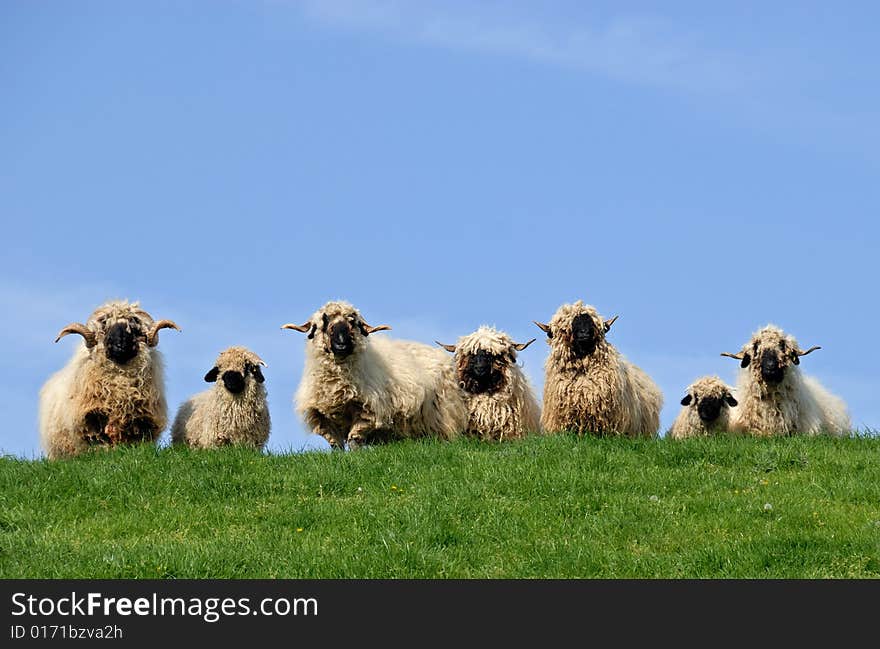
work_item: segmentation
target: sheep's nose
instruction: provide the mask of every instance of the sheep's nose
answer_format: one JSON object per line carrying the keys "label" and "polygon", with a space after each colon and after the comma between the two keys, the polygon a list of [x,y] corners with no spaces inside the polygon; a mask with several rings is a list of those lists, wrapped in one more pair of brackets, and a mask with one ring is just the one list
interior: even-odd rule
{"label": "sheep's nose", "polygon": [[126,323],[120,322],[111,326],[107,331],[104,338],[105,352],[107,357],[114,362],[121,365],[125,364],[135,357],[138,353],[139,348],[138,339]]}
{"label": "sheep's nose", "polygon": [[700,402],[697,409],[700,419],[705,422],[711,422],[717,419],[720,414],[720,410],[722,404],[721,400],[713,397],[704,397]]}
{"label": "sheep's nose", "polygon": [[330,347],[334,355],[344,357],[352,353],[354,346],[350,331],[347,325],[341,322],[331,326],[330,333]]}
{"label": "sheep's nose", "polygon": [[761,374],[763,379],[769,383],[780,383],[784,374],[784,368],[780,366],[779,360],[777,356],[774,352],[766,352],[762,355],[761,362]]}
{"label": "sheep's nose", "polygon": [[230,393],[237,394],[242,392],[245,386],[245,380],[243,374],[237,371],[225,371],[222,378],[225,387]]}

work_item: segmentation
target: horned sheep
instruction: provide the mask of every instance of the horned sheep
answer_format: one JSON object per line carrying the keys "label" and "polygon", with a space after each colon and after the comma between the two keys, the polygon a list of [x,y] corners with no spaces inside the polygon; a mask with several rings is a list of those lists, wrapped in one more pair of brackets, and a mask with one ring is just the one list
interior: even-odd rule
{"label": "horned sheep", "polygon": [[84,343],[77,348],[67,365],[49,378],[40,391],[39,420],[41,443],[48,458],[53,459],[77,455],[92,446],[107,446],[141,441],[154,442],[167,424],[167,408],[165,395],[162,357],[157,348],[159,331],[164,328],[179,329],[171,320],[155,320],[135,302],[111,301],[97,308],[85,323],[73,323],[61,330],[55,342],[71,333],[81,335]]}
{"label": "horned sheep", "polygon": [[214,448],[230,445],[250,446],[261,450],[268,440],[271,425],[263,374],[260,367],[265,367],[264,361],[255,353],[243,347],[233,346],[220,353],[214,365],[204,377],[205,381],[215,385],[184,402],[179,409],[172,428],[172,442],[195,448]]}
{"label": "horned sheep", "polygon": [[732,425],[735,430],[759,436],[826,433],[839,436],[849,432],[851,425],[846,405],[839,397],[829,393],[815,378],[802,374],[799,367],[800,358],[821,348],[816,345],[803,352],[794,337],[773,324],[769,324],[756,332],[738,353],[721,353],[740,361],[740,368],[737,384],[739,403]]}
{"label": "horned sheep", "polygon": [[532,388],[522,370],[517,364],[517,354],[528,347],[535,339],[522,344],[516,343],[505,333],[488,326],[482,326],[474,332],[459,338],[455,345],[437,344],[452,353],[460,386],[466,393],[469,414],[466,430],[467,434],[486,440],[516,439],[540,430],[540,409]]}
{"label": "horned sheep", "polygon": [[717,376],[705,376],[696,380],[687,388],[687,392],[681,401],[682,408],[674,421],[669,433],[670,439],[679,439],[729,433],[732,414],[738,403],[732,393],[732,389]]}
{"label": "horned sheep", "polygon": [[607,339],[607,334],[618,316],[605,321],[593,307],[580,301],[561,305],[548,324],[535,322],[547,335],[550,352],[545,365],[545,380],[541,425],[545,432],[564,431],[633,437],[651,437],[657,434],[659,427],[659,416],[663,401],[661,391],[645,372],[627,360]]}
{"label": "horned sheep", "polygon": [[296,407],[310,429],[323,437],[334,448],[356,448],[362,445],[399,439],[433,436],[451,440],[463,430],[467,422],[467,411],[463,395],[458,386],[452,361],[442,350],[420,343],[372,337],[373,333],[391,328],[386,325],[372,327],[367,324],[358,310],[345,301],[333,301],[324,305],[302,325],[287,324],[282,327],[308,334],[303,375],[295,396]]}

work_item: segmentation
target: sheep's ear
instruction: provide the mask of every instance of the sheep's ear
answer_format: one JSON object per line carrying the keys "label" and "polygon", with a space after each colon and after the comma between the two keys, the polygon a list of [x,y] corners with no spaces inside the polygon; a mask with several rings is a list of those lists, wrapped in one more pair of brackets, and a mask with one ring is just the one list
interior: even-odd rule
{"label": "sheep's ear", "polygon": [[219,367],[215,366],[205,375],[204,380],[207,382],[215,382],[219,374]]}
{"label": "sheep's ear", "polygon": [[620,316],[616,315],[615,316],[604,322],[604,329],[606,333],[610,330],[611,327],[614,323],[619,317]]}
{"label": "sheep's ear", "polygon": [[440,341],[436,341],[434,342],[447,351],[451,353],[455,353],[456,349],[455,345],[444,344],[439,342]]}
{"label": "sheep's ear", "polygon": [[740,364],[741,368],[747,368],[749,365],[751,361],[751,355],[748,353],[744,353]]}
{"label": "sheep's ear", "polygon": [[728,406],[732,407],[736,407],[738,404],[737,400],[732,396],[732,395],[729,394],[725,395],[724,399]]}
{"label": "sheep's ear", "polygon": [[746,352],[740,352],[735,354],[726,352],[722,352],[721,356],[732,358],[741,361],[741,368],[745,368],[749,365],[751,360],[751,356]]}
{"label": "sheep's ear", "polygon": [[551,327],[547,324],[542,323],[535,321],[533,321],[539,328],[547,334],[548,338],[552,338],[552,334]]}
{"label": "sheep's ear", "polygon": [[259,383],[264,383],[265,379],[259,366],[257,365],[251,365],[250,370],[251,374],[254,376],[255,380]]}
{"label": "sheep's ear", "polygon": [[692,399],[692,395],[691,394],[687,394],[683,399],[682,397],[681,404],[683,406],[687,406],[691,403]]}

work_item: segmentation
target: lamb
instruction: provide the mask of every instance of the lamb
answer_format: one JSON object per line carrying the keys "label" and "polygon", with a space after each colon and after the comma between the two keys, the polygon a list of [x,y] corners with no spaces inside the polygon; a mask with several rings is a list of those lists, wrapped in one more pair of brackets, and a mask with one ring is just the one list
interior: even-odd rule
{"label": "lamb", "polygon": [[595,308],[579,300],[575,303],[561,305],[548,324],[534,322],[547,334],[550,353],[545,365],[545,380],[541,426],[545,432],[566,430],[599,435],[620,435],[630,437],[651,437],[657,434],[659,427],[659,415],[663,400],[661,391],[643,370],[626,360],[605,337],[618,316],[607,320],[600,317]]}
{"label": "lamb", "polygon": [[216,448],[228,445],[239,445],[262,449],[267,442],[270,432],[270,418],[263,375],[260,366],[266,367],[265,362],[256,354],[244,347],[233,346],[220,353],[213,367],[204,377],[206,382],[215,383],[213,387],[194,396],[180,406],[172,428],[172,444],[184,444],[193,448]]}
{"label": "lamb", "polygon": [[344,300],[327,303],[302,325],[286,324],[282,328],[308,333],[303,376],[295,395],[296,408],[312,431],[322,436],[334,448],[355,448],[367,444],[435,435],[448,440],[457,436],[467,424],[467,408],[456,378],[452,361],[443,351],[420,343],[370,337],[373,333],[391,328],[386,325],[372,327],[366,323],[358,310]]}
{"label": "lamb", "polygon": [[76,456],[92,446],[114,446],[121,443],[154,442],[166,426],[167,416],[162,357],[157,348],[159,331],[164,328],[180,329],[172,320],[156,321],[136,303],[120,300],[107,302],[95,310],[85,324],[73,323],[61,330],[55,342],[72,333],[82,336],[85,344],[77,348],[67,365],[49,378],[40,391],[39,420],[41,443],[48,459]]}
{"label": "lamb", "polygon": [[687,389],[687,393],[681,401],[682,408],[669,431],[669,438],[676,439],[705,436],[730,432],[730,420],[738,403],[732,394],[732,389],[717,376],[704,376],[693,382]]}
{"label": "lamb", "polygon": [[756,332],[738,353],[722,353],[722,355],[739,360],[741,368],[737,383],[737,392],[740,403],[732,423],[734,430],[758,436],[780,436],[798,434],[814,435],[824,433],[841,436],[852,429],[845,402],[827,391],[816,379],[802,374],[798,367],[801,357],[821,348],[815,345],[803,352],[794,337],[771,323]]}
{"label": "lamb", "polygon": [[466,392],[469,413],[466,434],[488,440],[516,439],[540,430],[540,409],[532,389],[524,373],[516,363],[517,353],[527,348],[535,339],[522,344],[516,343],[505,333],[487,326],[482,326],[473,333],[460,337],[455,345],[437,344],[453,354],[460,387]]}

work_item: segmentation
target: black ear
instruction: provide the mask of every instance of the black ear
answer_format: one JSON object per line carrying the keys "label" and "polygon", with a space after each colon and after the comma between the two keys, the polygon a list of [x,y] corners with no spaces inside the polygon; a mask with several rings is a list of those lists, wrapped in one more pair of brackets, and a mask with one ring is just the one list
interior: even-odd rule
{"label": "black ear", "polygon": [[257,365],[251,365],[250,370],[251,374],[254,376],[255,380],[259,383],[264,383],[265,379],[263,375],[259,366]]}
{"label": "black ear", "polygon": [[800,363],[799,357],[797,353],[795,352],[792,356],[792,361],[794,365],[799,365]]}
{"label": "black ear", "polygon": [[749,365],[751,361],[751,357],[749,353],[744,353],[744,355],[741,362],[741,368],[747,368]]}
{"label": "black ear", "polygon": [[219,368],[215,366],[205,375],[204,380],[207,382],[215,382],[219,374]]}
{"label": "black ear", "polygon": [[688,394],[681,400],[681,405],[683,406],[687,406],[691,403],[692,399],[692,395]]}
{"label": "black ear", "polygon": [[730,407],[736,407],[738,404],[737,400],[732,396],[732,395],[728,394],[724,397],[726,402]]}

